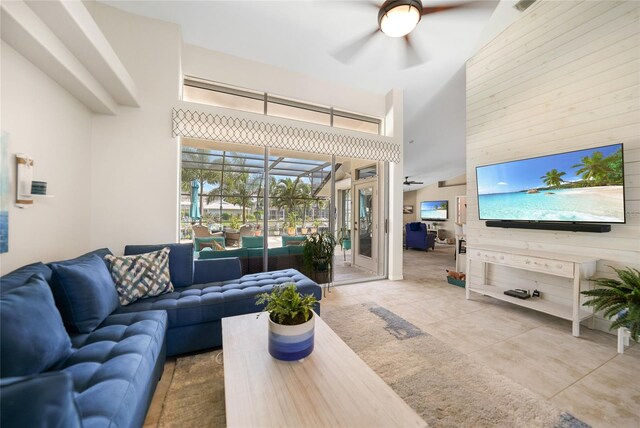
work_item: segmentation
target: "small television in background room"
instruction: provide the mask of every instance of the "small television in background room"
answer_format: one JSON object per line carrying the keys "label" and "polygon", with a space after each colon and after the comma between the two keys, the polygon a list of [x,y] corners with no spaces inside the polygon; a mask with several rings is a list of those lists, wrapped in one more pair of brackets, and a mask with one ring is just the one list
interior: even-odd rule
{"label": "small television in background room", "polygon": [[518,222],[593,223],[625,223],[624,173],[623,144],[610,145],[484,166],[476,167],[479,220],[496,220]]}
{"label": "small television in background room", "polygon": [[420,207],[420,215],[422,220],[436,221],[440,221],[447,220],[448,216],[448,200],[440,200],[438,201],[425,201],[421,202]]}

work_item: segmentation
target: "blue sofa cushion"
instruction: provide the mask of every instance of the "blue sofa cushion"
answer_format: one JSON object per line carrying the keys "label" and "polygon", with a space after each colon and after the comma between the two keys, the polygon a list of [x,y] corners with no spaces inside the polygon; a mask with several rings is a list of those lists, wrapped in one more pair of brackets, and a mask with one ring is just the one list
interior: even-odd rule
{"label": "blue sofa cushion", "polygon": [[421,223],[419,222],[414,222],[410,223],[410,230],[413,231],[420,231],[421,229]]}
{"label": "blue sofa cushion", "polygon": [[84,333],[94,330],[112,312],[119,306],[118,297],[114,283],[104,261],[97,254],[89,254],[73,260],[73,262],[58,262],[49,264],[53,271],[53,276],[51,285],[55,299],[68,331]]}
{"label": "blue sofa cushion", "polygon": [[193,254],[194,248],[192,243],[178,244],[172,244],[150,245],[126,245],[124,255],[135,255],[157,251],[165,247],[170,247],[169,262],[171,281],[174,287],[185,287],[193,284],[193,260],[194,256]]}
{"label": "blue sofa cushion", "polygon": [[158,311],[149,311],[136,313],[111,315],[92,333],[72,335],[73,346],[78,349],[64,362],[61,370],[72,377],[76,401],[83,419],[83,427],[125,427],[142,426],[152,392],[155,387],[154,375],[157,365],[164,365],[164,344],[167,322],[166,312]]}
{"label": "blue sofa cushion", "polygon": [[239,258],[221,258],[219,259],[210,259],[196,260],[194,263],[194,283],[196,284],[207,283],[215,281],[222,281],[239,278],[242,276],[242,266]]}
{"label": "blue sofa cushion", "polygon": [[65,358],[71,351],[71,343],[53,299],[49,286],[43,277],[39,275],[35,275],[23,285],[0,294],[0,377],[22,376],[40,373],[52,367]]}
{"label": "blue sofa cushion", "polygon": [[10,290],[19,286],[25,283],[34,275],[39,274],[48,282],[51,280],[52,272],[48,266],[38,261],[37,263],[29,264],[0,277],[0,289],[2,292]]}
{"label": "blue sofa cushion", "polygon": [[293,269],[284,270],[243,276],[243,277],[227,281],[198,284],[170,293],[137,301],[127,306],[121,306],[115,313],[130,313],[135,311],[162,310],[167,311],[169,328],[200,324],[219,320],[224,317],[256,312],[262,309],[255,304],[255,296],[263,292],[269,292],[275,284],[295,283],[303,294],[314,294],[319,301],[321,297],[321,289],[317,284]]}
{"label": "blue sofa cushion", "polygon": [[57,372],[40,374],[36,376],[4,378],[0,380],[0,425],[4,428],[51,427],[78,428],[82,427],[79,412],[74,399],[71,377],[67,373]]}

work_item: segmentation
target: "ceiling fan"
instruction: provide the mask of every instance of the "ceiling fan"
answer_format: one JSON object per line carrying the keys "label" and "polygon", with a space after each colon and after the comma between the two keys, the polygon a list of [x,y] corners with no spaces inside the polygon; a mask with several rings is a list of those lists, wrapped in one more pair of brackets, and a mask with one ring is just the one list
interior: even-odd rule
{"label": "ceiling fan", "polygon": [[402,183],[405,185],[409,185],[409,186],[413,184],[425,184],[422,182],[411,180],[410,182],[409,177],[410,176],[406,176],[405,179],[406,180]]}
{"label": "ceiling fan", "polygon": [[361,50],[376,36],[381,32],[390,37],[404,39],[406,51],[405,69],[424,62],[411,40],[409,35],[417,25],[423,16],[466,6],[471,2],[449,5],[424,7],[421,0],[387,0],[381,5],[371,0],[357,3],[378,9],[378,27],[340,49],[333,54],[335,58],[344,63],[349,63],[357,53]]}

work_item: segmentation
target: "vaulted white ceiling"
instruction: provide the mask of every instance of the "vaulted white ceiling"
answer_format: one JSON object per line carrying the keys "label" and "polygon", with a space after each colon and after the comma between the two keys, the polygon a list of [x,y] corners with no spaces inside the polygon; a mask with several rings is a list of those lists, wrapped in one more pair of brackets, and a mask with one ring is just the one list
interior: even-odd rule
{"label": "vaulted white ceiling", "polygon": [[[104,2],[127,11],[181,25],[185,43],[191,44],[276,66],[368,91],[383,94],[394,88],[404,89],[404,173],[428,184],[465,173],[465,84],[464,63],[470,56],[498,1],[471,1],[466,7],[425,16],[411,35],[418,52],[426,61],[419,65],[406,69],[402,68],[405,58],[404,41],[377,33],[350,62],[342,63],[334,55],[346,46],[377,28],[377,6],[383,1],[301,1],[110,1]],[[424,1],[425,6],[462,3],[458,1]]]}

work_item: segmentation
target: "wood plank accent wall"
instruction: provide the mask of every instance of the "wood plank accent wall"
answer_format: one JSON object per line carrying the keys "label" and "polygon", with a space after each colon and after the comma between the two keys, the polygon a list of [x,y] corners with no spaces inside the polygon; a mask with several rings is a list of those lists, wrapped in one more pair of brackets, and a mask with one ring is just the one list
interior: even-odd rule
{"label": "wood plank accent wall", "polygon": [[[640,3],[635,1],[567,1],[538,0],[515,22],[480,50],[467,64],[467,193],[468,199],[467,232],[468,244],[487,244],[595,256],[599,259],[597,276],[611,276],[608,265],[640,267]],[[488,228],[478,218],[476,176],[476,166],[624,142],[627,224],[613,225],[610,233],[598,234],[592,233]],[[569,302],[570,288],[560,280],[546,275],[518,272],[503,268],[489,271],[490,281],[509,281],[516,286],[540,289],[548,299]],[[596,327],[607,331],[609,322],[597,317]],[[475,268],[470,274],[479,275]]]}

